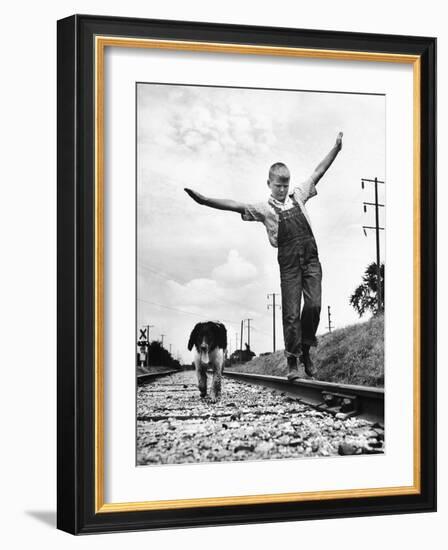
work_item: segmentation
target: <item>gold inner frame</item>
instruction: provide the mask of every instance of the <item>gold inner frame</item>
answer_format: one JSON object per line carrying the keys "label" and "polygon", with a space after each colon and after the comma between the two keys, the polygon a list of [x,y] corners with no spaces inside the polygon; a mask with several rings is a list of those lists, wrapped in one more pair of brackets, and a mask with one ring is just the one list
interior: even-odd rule
{"label": "gold inner frame", "polygon": [[[420,494],[421,466],[420,447],[421,437],[420,414],[420,316],[421,312],[420,277],[421,218],[420,213],[420,159],[421,153],[420,138],[421,110],[421,56],[379,53],[259,46],[247,44],[233,44],[96,36],[94,48],[95,62],[95,272],[95,393],[95,513],[172,509],[250,504],[329,500],[335,499]],[[413,351],[413,456],[414,460],[413,485],[409,486],[289,493],[221,497],[115,503],[105,503],[104,498],[104,53],[107,46],[117,47],[163,49],[170,50],[296,57],[322,59],[402,63],[413,64],[413,230],[413,296],[414,300]]]}

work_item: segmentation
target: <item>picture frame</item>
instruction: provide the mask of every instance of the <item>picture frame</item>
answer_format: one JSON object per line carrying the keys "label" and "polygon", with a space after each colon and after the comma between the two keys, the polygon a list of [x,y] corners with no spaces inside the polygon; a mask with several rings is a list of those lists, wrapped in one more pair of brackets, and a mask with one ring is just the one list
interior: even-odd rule
{"label": "picture frame", "polygon": [[[436,110],[436,42],[434,38],[264,27],[76,15],[58,21],[58,352],[57,414],[58,418],[57,527],[72,534],[302,520],[436,511]],[[107,112],[104,103],[106,72],[104,53],[110,47],[151,49],[215,54],[261,56],[335,60],[342,62],[378,62],[413,66],[413,206],[413,419],[413,483],[407,486],[248,495],[204,498],[153,500],[150,495],[142,502],[107,502],[105,498],[105,437],[104,370],[105,272],[104,253],[108,237],[105,227],[105,201],[108,191],[105,181],[104,158],[105,127]]]}

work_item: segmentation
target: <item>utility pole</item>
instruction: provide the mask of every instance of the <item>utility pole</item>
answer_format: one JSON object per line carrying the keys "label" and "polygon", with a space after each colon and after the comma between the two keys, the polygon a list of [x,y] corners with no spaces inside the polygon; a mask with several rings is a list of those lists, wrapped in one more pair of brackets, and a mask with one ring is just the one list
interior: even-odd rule
{"label": "utility pole", "polygon": [[273,352],[277,351],[276,350],[276,307],[277,307],[281,309],[281,307],[278,303],[276,306],[276,296],[279,296],[279,294],[273,293],[267,295],[267,299],[269,300],[270,296],[272,296],[273,302],[272,304],[268,304],[267,307],[268,311],[270,307],[271,307],[273,311]]}
{"label": "utility pole", "polygon": [[240,348],[242,351],[243,341],[243,330],[244,320],[241,321],[240,338]]}
{"label": "utility pole", "polygon": [[248,343],[247,341],[249,349],[250,349],[250,322],[254,319],[248,319],[250,318],[246,319],[248,326]]}
{"label": "utility pole", "polygon": [[385,184],[385,182],[378,180],[375,176],[374,180],[363,178],[361,180],[362,189],[364,189],[364,182],[374,183],[375,187],[375,203],[368,202],[364,202],[364,212],[367,212],[366,206],[375,206],[375,226],[363,226],[364,233],[367,237],[366,229],[375,229],[376,239],[376,260],[377,282],[377,295],[378,311],[382,311],[383,307],[383,303],[382,296],[383,296],[381,280],[380,248],[379,230],[384,230],[384,228],[379,226],[379,206],[384,208],[384,204],[378,204],[378,184]]}
{"label": "utility pole", "polygon": [[150,335],[150,328],[152,328],[155,326],[153,325],[146,325],[147,333],[147,344],[146,355],[145,366],[148,367],[149,367],[149,353]]}
{"label": "utility pole", "polygon": [[169,344],[169,350],[171,356],[172,344]]}
{"label": "utility pole", "polygon": [[235,350],[237,350],[238,344],[238,334],[239,333],[235,332]]}
{"label": "utility pole", "polygon": [[332,332],[331,315],[330,310],[330,306],[328,306],[328,328],[330,333]]}
{"label": "utility pole", "polygon": [[161,334],[161,343],[163,349],[163,345],[164,339],[165,334]]}

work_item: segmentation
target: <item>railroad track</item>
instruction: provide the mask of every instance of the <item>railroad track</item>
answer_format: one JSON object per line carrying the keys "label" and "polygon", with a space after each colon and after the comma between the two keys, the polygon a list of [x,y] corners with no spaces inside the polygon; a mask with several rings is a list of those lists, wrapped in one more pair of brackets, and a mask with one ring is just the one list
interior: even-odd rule
{"label": "railroad track", "polygon": [[162,377],[171,375],[176,373],[180,371],[176,370],[168,370],[166,371],[154,372],[137,375],[137,385],[141,386],[139,385],[145,384],[154,380]]}
{"label": "railroad track", "polygon": [[327,411],[336,415],[340,418],[346,418],[356,416],[384,426],[384,388],[379,388],[333,383],[309,379],[301,379],[294,381],[290,381],[283,377],[239,372],[226,370],[223,374],[230,378],[275,389],[306,404],[323,411]]}
{"label": "railroad track", "polygon": [[173,374],[161,373],[161,377],[138,384],[137,392],[137,465],[215,462],[306,457],[318,456],[325,457],[347,454],[384,453],[384,429],[360,417],[344,415],[339,418],[330,410],[317,410],[295,396],[290,396],[283,386],[279,389],[241,379],[240,373],[233,373],[239,377],[223,379],[223,395],[220,402],[214,403],[200,398],[194,371],[184,371]]}

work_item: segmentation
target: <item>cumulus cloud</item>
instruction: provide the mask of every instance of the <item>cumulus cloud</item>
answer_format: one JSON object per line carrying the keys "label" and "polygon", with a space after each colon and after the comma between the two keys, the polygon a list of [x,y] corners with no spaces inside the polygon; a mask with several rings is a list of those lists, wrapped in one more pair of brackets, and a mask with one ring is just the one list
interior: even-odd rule
{"label": "cumulus cloud", "polygon": [[208,305],[221,297],[223,293],[217,282],[211,279],[202,278],[198,278],[182,284],[172,280],[167,281],[168,295],[171,303],[190,307],[195,306],[202,307],[200,306]]}
{"label": "cumulus cloud", "polygon": [[241,257],[237,250],[232,249],[229,253],[226,263],[214,268],[212,274],[213,278],[225,285],[246,284],[253,280],[257,275],[257,268],[248,261]]}
{"label": "cumulus cloud", "polygon": [[[248,289],[256,284],[257,268],[252,264],[240,256],[236,250],[231,250],[225,263],[213,269],[211,278],[195,278],[185,283],[181,283],[172,279],[167,280],[163,294],[169,306],[195,313],[200,316],[206,312],[212,311],[216,314],[230,316],[241,308],[246,309],[250,307],[247,297]],[[232,289],[232,294],[228,294],[230,285]],[[241,301],[246,302],[243,307]]]}
{"label": "cumulus cloud", "polygon": [[227,106],[218,102],[192,106],[191,109],[179,111],[171,118],[170,123],[174,127],[174,132],[170,132],[171,136],[175,135],[178,144],[194,152],[211,153],[225,153],[233,155],[246,154],[255,154],[266,151],[276,141],[270,119],[266,118],[260,118],[243,107],[234,104]]}

